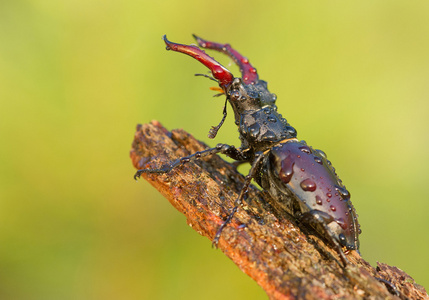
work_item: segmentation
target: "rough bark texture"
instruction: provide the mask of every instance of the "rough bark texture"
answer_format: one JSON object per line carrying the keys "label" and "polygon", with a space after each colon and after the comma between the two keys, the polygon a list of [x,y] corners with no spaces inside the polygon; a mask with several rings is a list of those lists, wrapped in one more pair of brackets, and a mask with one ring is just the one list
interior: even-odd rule
{"label": "rough bark texture", "polygon": [[[355,250],[346,255],[351,263],[345,268],[341,268],[338,254],[316,236],[305,234],[295,222],[269,205],[267,199],[268,195],[252,186],[242,208],[238,210],[231,224],[225,228],[220,239],[219,248],[244,272],[256,281],[266,292],[270,299],[429,299],[426,290],[400,269],[379,262],[376,269],[361,258]],[[186,216],[188,224],[201,234],[212,240],[217,230],[228,215],[245,179],[233,166],[216,155],[197,162],[186,164],[162,175],[153,174],[142,176],[164,195],[174,207]],[[135,169],[157,168],[176,159],[207,148],[207,146],[182,130],[167,131],[157,120],[150,124],[138,125],[130,155]],[[389,281],[398,289],[390,292],[386,285],[373,277]]]}

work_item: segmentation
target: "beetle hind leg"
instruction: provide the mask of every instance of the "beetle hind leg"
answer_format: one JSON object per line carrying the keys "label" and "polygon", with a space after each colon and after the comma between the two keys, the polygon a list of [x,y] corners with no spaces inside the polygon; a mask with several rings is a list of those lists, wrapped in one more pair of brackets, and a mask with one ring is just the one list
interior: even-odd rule
{"label": "beetle hind leg", "polygon": [[333,244],[334,248],[340,257],[344,268],[350,263],[343,252],[341,244],[335,239],[332,231],[327,225],[334,221],[333,217],[326,213],[318,210],[312,210],[302,214],[299,218],[300,221],[306,225],[308,225],[313,228],[316,226],[322,227],[326,233],[329,241]]}

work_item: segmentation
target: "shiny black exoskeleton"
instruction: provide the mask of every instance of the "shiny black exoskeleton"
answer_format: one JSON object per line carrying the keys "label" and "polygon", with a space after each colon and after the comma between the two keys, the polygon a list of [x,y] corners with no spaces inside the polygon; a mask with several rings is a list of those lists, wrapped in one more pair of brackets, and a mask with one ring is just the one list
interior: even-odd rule
{"label": "shiny black exoskeleton", "polygon": [[[336,174],[335,170],[323,152],[312,148],[296,138],[297,132],[277,111],[276,96],[268,91],[266,82],[259,79],[256,71],[245,57],[241,55],[228,44],[210,42],[194,36],[200,47],[217,50],[226,54],[236,62],[242,74],[242,78],[235,78],[231,72],[196,46],[172,43],[164,36],[167,49],[186,54],[198,60],[211,70],[213,78],[219,85],[233,109],[240,136],[241,144],[240,148],[224,144],[218,144],[215,148],[211,148],[180,159],[160,169],[141,169],[135,175],[136,179],[143,173],[167,173],[172,169],[192,160],[217,153],[221,153],[241,162],[249,162],[252,166],[232,211],[224,223],[220,226],[212,243],[217,244],[223,228],[229,223],[240,205],[252,178],[275,199],[273,205],[293,216],[303,224],[314,229],[334,246],[345,265],[348,261],[340,248],[344,247],[348,250],[360,250],[358,237],[360,230],[356,213],[350,201],[350,195]],[[227,116],[225,102],[224,115],[219,125],[211,128],[209,137],[213,139]]]}

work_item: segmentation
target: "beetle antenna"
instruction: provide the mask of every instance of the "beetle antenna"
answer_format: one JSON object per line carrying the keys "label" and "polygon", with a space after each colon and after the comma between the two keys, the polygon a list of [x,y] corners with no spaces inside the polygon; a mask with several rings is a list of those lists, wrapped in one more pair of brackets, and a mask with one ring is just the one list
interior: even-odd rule
{"label": "beetle antenna", "polygon": [[202,74],[198,73],[194,75],[197,76],[202,76],[218,83],[219,83],[219,81],[213,77],[206,74]]}
{"label": "beetle antenna", "polygon": [[[222,119],[218,125],[216,126],[212,126],[212,127],[209,131],[208,137],[211,139],[214,139],[216,136],[218,131],[223,124],[226,118],[227,114],[227,101],[226,99],[225,104],[223,110],[223,115]],[[224,95],[222,94],[221,94],[219,95]]]}

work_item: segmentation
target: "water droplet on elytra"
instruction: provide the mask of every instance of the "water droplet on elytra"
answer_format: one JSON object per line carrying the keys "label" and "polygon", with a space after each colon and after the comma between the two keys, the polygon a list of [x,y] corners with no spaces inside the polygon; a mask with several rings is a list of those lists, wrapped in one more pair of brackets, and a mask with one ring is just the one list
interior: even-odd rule
{"label": "water droplet on elytra", "polygon": [[345,200],[350,198],[350,194],[348,190],[344,188],[339,186],[335,186],[335,188],[340,194],[343,199],[345,199]]}
{"label": "water droplet on elytra", "polygon": [[347,229],[347,226],[343,218],[339,218],[334,221],[338,222],[336,223],[339,224],[342,229],[345,230]]}
{"label": "water droplet on elytra", "polygon": [[316,202],[318,205],[322,205],[323,202],[322,201],[321,197],[317,195],[316,195],[315,199],[316,197]]}
{"label": "water droplet on elytra", "polygon": [[290,155],[289,154],[281,163],[281,170],[279,174],[280,179],[285,183],[289,183],[292,177],[293,173],[293,167],[295,163]]}
{"label": "water droplet on elytra", "polygon": [[311,153],[311,149],[307,146],[303,146],[299,147],[299,151],[300,149],[302,153],[303,152],[309,154]]}
{"label": "water droplet on elytra", "polygon": [[317,163],[322,165],[323,163],[322,159],[316,156],[314,158],[315,162],[317,162]]}
{"label": "water droplet on elytra", "polygon": [[316,151],[324,158],[326,159],[327,157],[327,155],[325,154],[326,153],[321,150],[317,149]]}
{"label": "water droplet on elytra", "polygon": [[315,182],[312,180],[308,178],[304,180],[300,183],[301,188],[305,191],[315,191],[317,187]]}

